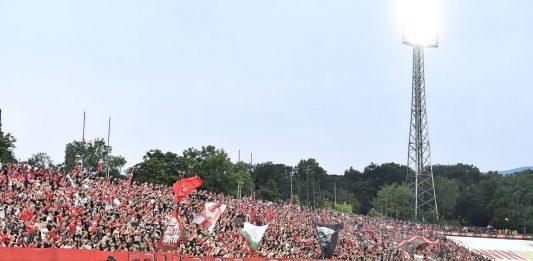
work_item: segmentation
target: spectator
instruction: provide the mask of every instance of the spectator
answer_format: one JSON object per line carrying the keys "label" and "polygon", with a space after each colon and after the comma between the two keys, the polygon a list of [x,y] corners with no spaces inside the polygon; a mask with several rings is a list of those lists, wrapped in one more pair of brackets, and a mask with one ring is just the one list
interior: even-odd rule
{"label": "spectator", "polygon": [[[171,188],[166,186],[122,180],[106,180],[91,174],[79,172],[66,173],[48,169],[36,169],[24,164],[11,164],[3,166],[5,175],[0,175],[0,247],[72,248],[114,251],[159,251],[158,246],[164,230],[175,205]],[[180,205],[179,214],[185,225],[187,240],[174,251],[182,254],[197,256],[244,257],[251,255],[246,242],[240,235],[243,216],[248,221],[259,225],[270,223],[255,255],[272,258],[320,258],[320,247],[317,241],[314,222],[326,219],[331,223],[343,223],[334,258],[350,260],[403,260],[403,254],[397,247],[398,243],[415,235],[422,235],[433,240],[440,239],[439,243],[428,247],[419,253],[427,259],[440,260],[487,260],[436,233],[437,230],[448,230],[454,228],[369,217],[309,208],[286,203],[275,203],[248,198],[240,199],[200,190],[194,193]],[[226,204],[227,208],[219,220],[213,234],[192,222],[194,216],[208,201]]]}

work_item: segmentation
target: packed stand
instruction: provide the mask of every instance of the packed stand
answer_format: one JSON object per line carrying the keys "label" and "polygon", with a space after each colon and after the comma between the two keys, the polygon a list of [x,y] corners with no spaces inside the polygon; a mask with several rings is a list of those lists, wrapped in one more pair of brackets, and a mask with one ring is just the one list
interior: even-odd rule
{"label": "packed stand", "polygon": [[[0,180],[0,194],[2,201],[0,208],[0,247],[71,248],[116,251],[120,250],[135,251],[160,251],[158,246],[164,230],[175,207],[172,190],[167,186],[133,182],[127,179],[109,181],[95,175],[86,173],[64,173],[49,169],[34,169],[24,164],[12,164],[4,167]],[[317,240],[314,222],[335,223],[343,224],[334,258],[349,260],[404,260],[403,253],[398,247],[398,243],[415,235],[421,235],[439,242],[424,249],[417,254],[429,260],[488,260],[436,234],[437,227],[394,220],[389,220],[322,210],[316,210],[285,202],[274,203],[248,198],[240,199],[199,190],[179,204],[179,216],[183,220],[187,239],[174,252],[194,256],[246,257],[251,255],[275,258],[321,258],[320,246]],[[194,215],[200,211],[206,202],[218,202],[227,206],[212,233],[192,222]],[[260,225],[270,224],[257,251],[252,251],[240,233],[243,221]]]}

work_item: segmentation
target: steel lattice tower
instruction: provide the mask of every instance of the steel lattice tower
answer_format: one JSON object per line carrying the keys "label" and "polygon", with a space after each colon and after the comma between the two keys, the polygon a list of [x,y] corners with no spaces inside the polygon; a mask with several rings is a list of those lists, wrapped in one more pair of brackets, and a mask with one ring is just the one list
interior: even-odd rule
{"label": "steel lattice tower", "polygon": [[[408,152],[407,173],[406,182],[414,188],[415,192],[415,219],[418,219],[419,211],[424,215],[434,211],[438,217],[438,213],[433,175],[431,161],[430,145],[427,120],[425,90],[424,67],[424,48],[421,46],[413,45],[413,68],[411,114]],[[436,45],[430,47],[437,47]]]}

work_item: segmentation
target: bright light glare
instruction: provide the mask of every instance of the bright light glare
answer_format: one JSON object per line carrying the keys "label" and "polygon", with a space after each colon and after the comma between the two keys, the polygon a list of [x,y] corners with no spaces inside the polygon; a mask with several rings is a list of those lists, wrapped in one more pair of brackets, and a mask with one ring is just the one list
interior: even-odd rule
{"label": "bright light glare", "polygon": [[438,44],[438,24],[439,22],[437,8],[437,0],[401,0],[400,5],[400,20],[402,31],[403,42],[406,44],[427,47],[431,46],[435,48]]}

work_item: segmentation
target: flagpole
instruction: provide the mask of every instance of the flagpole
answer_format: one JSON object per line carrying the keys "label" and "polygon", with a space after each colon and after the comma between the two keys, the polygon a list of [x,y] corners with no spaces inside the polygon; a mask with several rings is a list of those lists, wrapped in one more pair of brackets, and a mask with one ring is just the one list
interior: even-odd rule
{"label": "flagpole", "polygon": [[312,211],[311,220],[312,218],[313,225],[317,234],[317,239],[320,246],[321,251],[321,258],[324,259],[326,259],[325,258],[324,254],[322,250],[322,246],[319,238],[318,237],[319,232],[318,230],[316,216],[314,203],[311,207]]}
{"label": "flagpole", "polygon": [[[253,153],[250,153],[250,175],[252,171],[253,159]],[[253,183],[252,186],[250,188],[250,196],[254,195],[253,194]]]}
{"label": "flagpole", "polygon": [[291,170],[290,177],[290,199],[292,202],[293,192],[293,180],[292,182],[293,177],[293,173]]}
{"label": "flagpole", "polygon": [[336,206],[337,205],[336,194],[336,181],[334,181],[334,205]]}
{"label": "flagpole", "polygon": [[83,120],[82,137],[82,144],[83,148],[81,160],[81,172],[83,172],[84,167],[84,163],[85,145],[85,135],[86,117],[86,111],[84,111],[83,114]]}
{"label": "flagpole", "polygon": [[109,167],[109,162],[110,154],[109,156],[110,150],[110,131],[111,121],[111,117],[109,117],[108,124],[108,128],[107,145],[107,175],[107,179],[109,179],[110,168]]}

